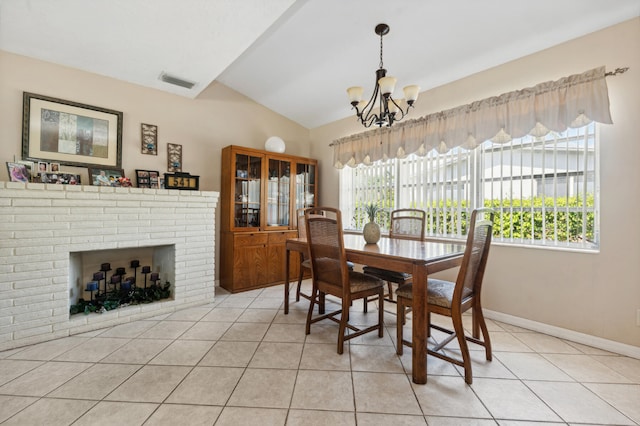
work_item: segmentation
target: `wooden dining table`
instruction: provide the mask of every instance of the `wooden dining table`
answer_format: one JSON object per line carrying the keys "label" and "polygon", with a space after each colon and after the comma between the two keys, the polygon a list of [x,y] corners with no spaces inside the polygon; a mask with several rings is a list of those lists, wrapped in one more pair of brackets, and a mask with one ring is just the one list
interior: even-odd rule
{"label": "wooden dining table", "polygon": [[[366,244],[361,234],[344,234],[344,243],[347,260],[357,264],[365,265],[400,272],[410,273],[413,277],[412,338],[412,374],[413,382],[417,384],[425,384],[427,380],[427,359],[426,354],[427,332],[426,328],[428,311],[427,298],[427,275],[460,266],[465,248],[464,244],[434,241],[419,241],[407,239],[382,237],[377,244]],[[293,238],[286,241],[285,303],[284,310],[288,315],[289,293],[289,277],[291,252],[308,253],[307,240],[300,238]]]}

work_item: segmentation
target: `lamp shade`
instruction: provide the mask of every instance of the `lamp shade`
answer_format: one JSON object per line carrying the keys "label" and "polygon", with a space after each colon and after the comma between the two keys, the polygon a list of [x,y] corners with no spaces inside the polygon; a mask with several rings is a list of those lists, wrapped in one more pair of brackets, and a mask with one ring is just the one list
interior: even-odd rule
{"label": "lamp shade", "polygon": [[362,87],[354,86],[355,87],[350,87],[347,89],[347,93],[349,98],[350,103],[355,104],[353,103],[358,103],[362,98],[363,93],[363,89]]}
{"label": "lamp shade", "polygon": [[395,85],[397,81],[396,77],[386,76],[386,77],[379,78],[378,83],[380,87],[380,90],[383,95],[390,94],[394,91]]}
{"label": "lamp shade", "polygon": [[413,102],[417,100],[420,89],[420,86],[416,85],[410,85],[405,87],[404,86],[403,91],[407,102]]}
{"label": "lamp shade", "polygon": [[280,153],[284,153],[285,149],[285,142],[280,137],[276,136],[271,136],[266,140],[265,145],[265,150],[272,152]]}

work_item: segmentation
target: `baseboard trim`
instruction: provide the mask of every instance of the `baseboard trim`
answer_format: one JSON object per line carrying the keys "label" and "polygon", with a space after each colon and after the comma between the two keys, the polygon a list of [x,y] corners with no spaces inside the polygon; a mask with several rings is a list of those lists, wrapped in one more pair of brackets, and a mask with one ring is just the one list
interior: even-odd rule
{"label": "baseboard trim", "polygon": [[519,327],[553,336],[618,354],[640,359],[640,347],[629,345],[614,341],[570,330],[538,322],[491,310],[483,309],[483,312],[486,318],[502,322]]}

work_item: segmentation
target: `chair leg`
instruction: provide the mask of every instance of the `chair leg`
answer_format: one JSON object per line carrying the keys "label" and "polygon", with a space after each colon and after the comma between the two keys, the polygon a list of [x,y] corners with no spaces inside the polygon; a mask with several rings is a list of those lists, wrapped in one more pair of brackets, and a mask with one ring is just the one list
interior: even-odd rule
{"label": "chair leg", "polygon": [[363,299],[363,312],[366,313],[368,312],[368,299],[369,298],[365,297]]}
{"label": "chair leg", "polygon": [[378,311],[378,337],[381,338],[384,336],[384,302],[383,291],[381,287],[379,294]]}
{"label": "chair leg", "polygon": [[473,308],[473,314],[474,318],[477,317],[476,321],[477,321],[478,325],[482,332],[486,356],[486,361],[492,361],[492,350],[491,343],[488,331],[484,317],[482,311],[480,307],[476,308]]}
{"label": "chair leg", "polygon": [[467,343],[465,336],[464,331],[461,314],[459,312],[452,315],[453,327],[456,334],[457,339],[460,349],[463,361],[465,380],[466,384],[472,384],[473,379],[472,374],[472,369],[469,351]]}
{"label": "chair leg", "polygon": [[404,298],[400,297],[397,297],[397,341],[396,346],[397,344],[396,351],[397,355],[403,355],[403,327],[405,323],[406,319],[405,307],[404,302]]}
{"label": "chair leg", "polygon": [[388,298],[389,301],[393,301],[393,295],[392,282],[388,281],[387,282],[389,295]]}
{"label": "chair leg", "polygon": [[310,335],[310,328],[313,310],[317,300],[318,295],[318,291],[316,287],[314,286],[313,285],[312,293],[310,299],[310,303],[307,318],[305,330],[306,335]]}
{"label": "chair leg", "polygon": [[299,302],[300,300],[301,285],[302,283],[304,271],[305,268],[300,264],[299,269],[298,281],[297,285],[296,296],[296,302]]}
{"label": "chair leg", "polygon": [[344,350],[344,344],[346,327],[348,320],[350,301],[343,298],[342,301],[342,308],[341,317],[339,325],[339,329],[337,349],[337,354],[343,354]]}

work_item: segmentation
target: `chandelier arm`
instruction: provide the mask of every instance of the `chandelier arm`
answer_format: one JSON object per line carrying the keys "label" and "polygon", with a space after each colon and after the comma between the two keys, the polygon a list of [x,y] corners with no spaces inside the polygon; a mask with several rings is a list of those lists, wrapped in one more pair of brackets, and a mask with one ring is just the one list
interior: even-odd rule
{"label": "chandelier arm", "polygon": [[408,113],[409,109],[409,105],[406,110],[406,111],[390,96],[389,95],[389,100],[397,107],[399,112],[400,112],[400,116],[398,117],[397,118],[398,112],[394,113],[394,121],[399,121],[403,119]]}
{"label": "chandelier arm", "polygon": [[363,108],[361,114],[361,120],[363,124],[371,119],[369,118],[377,117],[374,112],[373,117],[369,117],[372,115],[373,109],[375,105],[375,101],[378,95],[379,91],[379,87],[376,81],[373,93],[371,97],[367,103]]}

